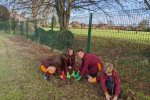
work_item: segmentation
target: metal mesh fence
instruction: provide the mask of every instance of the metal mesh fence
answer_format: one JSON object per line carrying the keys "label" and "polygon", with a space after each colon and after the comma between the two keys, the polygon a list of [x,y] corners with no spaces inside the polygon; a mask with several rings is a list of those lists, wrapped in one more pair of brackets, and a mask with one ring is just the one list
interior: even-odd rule
{"label": "metal mesh fence", "polygon": [[36,41],[37,43],[37,30],[36,32],[37,28],[37,21],[35,20],[33,21],[13,21],[13,32],[14,34],[23,36],[27,38],[29,38],[33,41]]}
{"label": "metal mesh fence", "polygon": [[147,95],[150,90],[150,88],[148,88],[150,81],[148,74],[150,70],[149,68],[150,60],[150,51],[149,53],[150,47],[150,43],[149,39],[150,35],[150,13],[149,11],[141,10],[130,10],[125,12],[127,13],[125,14],[122,12],[116,12],[108,13],[109,16],[104,15],[100,14],[93,14],[92,21],[91,42],[90,49],[90,53],[92,53],[98,56],[100,56],[103,61],[113,63],[115,68],[118,72],[121,80],[122,88],[127,87],[134,90],[135,91],[141,91],[145,93]]}
{"label": "metal mesh fence", "polygon": [[0,21],[0,30],[6,31],[5,32],[5,33],[10,34],[10,22],[8,21]]}

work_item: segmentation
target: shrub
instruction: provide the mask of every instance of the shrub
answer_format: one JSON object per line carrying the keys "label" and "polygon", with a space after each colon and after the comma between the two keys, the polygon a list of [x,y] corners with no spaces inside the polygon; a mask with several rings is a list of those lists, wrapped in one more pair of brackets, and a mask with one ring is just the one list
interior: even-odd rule
{"label": "shrub", "polygon": [[[55,49],[62,50],[67,49],[71,46],[73,45],[74,41],[74,37],[73,33],[67,30],[63,30],[65,31],[53,31],[53,46]],[[45,29],[39,28],[38,27],[37,31],[40,43],[46,45],[47,46],[51,46],[51,30],[47,31],[43,30]]]}
{"label": "shrub", "polygon": [[63,30],[65,31],[54,32],[54,44],[53,44],[55,48],[59,50],[66,49],[73,45],[74,41],[74,37],[73,33],[68,30]]}
{"label": "shrub", "polygon": [[38,28],[37,31],[37,35],[39,38],[40,43],[46,45],[46,46],[50,46],[51,38],[49,34],[43,29],[42,28]]}
{"label": "shrub", "polygon": [[0,21],[0,30],[5,30],[5,21]]}
{"label": "shrub", "polygon": [[47,33],[46,32],[45,30],[41,28],[37,28],[37,36]]}
{"label": "shrub", "polygon": [[7,8],[1,5],[0,6],[0,21],[5,21],[10,19],[10,14]]}

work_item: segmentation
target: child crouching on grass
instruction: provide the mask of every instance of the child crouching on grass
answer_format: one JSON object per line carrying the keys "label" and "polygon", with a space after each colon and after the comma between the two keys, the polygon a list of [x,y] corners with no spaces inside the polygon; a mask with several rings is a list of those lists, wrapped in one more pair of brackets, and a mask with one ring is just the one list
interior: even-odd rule
{"label": "child crouching on grass", "polygon": [[113,64],[107,62],[106,64],[105,62],[104,69],[101,73],[101,86],[103,90],[106,97],[106,100],[110,100],[110,98],[113,98],[109,95],[112,94],[112,89],[113,91],[113,95],[115,95],[113,99],[114,100],[118,100],[116,99],[121,98],[122,94],[120,91],[121,89],[119,77],[117,73],[113,68]]}
{"label": "child crouching on grass", "polygon": [[65,64],[65,70],[67,74],[67,78],[70,78],[70,73],[69,75],[68,66],[71,70],[72,67],[72,72],[71,76],[74,77],[75,77],[75,55],[74,50],[71,46],[70,49],[69,47],[67,52],[69,56],[68,57]]}
{"label": "child crouching on grass", "polygon": [[62,72],[64,71],[65,67],[65,63],[68,56],[68,54],[64,53],[61,54],[52,56],[47,59],[43,61],[42,60],[41,69],[42,71],[46,72],[46,75],[44,76],[45,80],[50,81],[49,76],[50,78],[50,75],[54,73],[56,71],[60,77],[61,79],[65,81],[66,79],[64,78],[66,78]]}
{"label": "child crouching on grass", "polygon": [[75,81],[79,81],[82,77],[84,77],[85,74],[88,69],[89,73],[89,74],[85,76],[88,77],[88,81],[92,83],[95,82],[100,82],[101,80],[101,78],[99,77],[97,77],[98,72],[102,69],[100,68],[103,68],[102,64],[99,58],[96,56],[92,54],[88,54],[86,53],[81,49],[77,51],[78,56],[82,59],[82,63],[80,67],[78,72],[77,73],[75,77]]}

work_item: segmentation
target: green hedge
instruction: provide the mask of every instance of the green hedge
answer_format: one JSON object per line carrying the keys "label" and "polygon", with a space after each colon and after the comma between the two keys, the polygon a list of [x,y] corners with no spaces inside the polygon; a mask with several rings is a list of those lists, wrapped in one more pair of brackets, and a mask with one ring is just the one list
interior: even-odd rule
{"label": "green hedge", "polygon": [[[53,45],[54,49],[61,50],[67,49],[68,48],[73,45],[74,41],[74,37],[73,33],[67,30],[63,30],[65,31],[53,31]],[[51,30],[47,31],[43,30],[45,29],[39,28],[37,30],[38,35],[37,33],[38,37],[38,39],[41,44],[43,44],[47,46],[51,46]]]}

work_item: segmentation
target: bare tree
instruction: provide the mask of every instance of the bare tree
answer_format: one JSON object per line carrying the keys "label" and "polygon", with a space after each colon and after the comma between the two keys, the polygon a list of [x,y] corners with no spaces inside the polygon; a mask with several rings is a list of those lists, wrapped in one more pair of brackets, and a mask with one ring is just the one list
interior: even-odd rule
{"label": "bare tree", "polygon": [[150,10],[150,0],[149,1],[145,0],[144,1],[144,2],[147,6]]}
{"label": "bare tree", "polygon": [[107,24],[109,25],[107,26],[111,29],[114,29],[114,25],[115,26],[113,21],[111,20],[109,20]]}
{"label": "bare tree", "polygon": [[[37,7],[40,2],[40,0],[30,0],[32,1],[31,5],[32,3],[32,7],[31,10],[32,8],[32,13],[33,19],[37,19],[38,12],[39,8]],[[41,7],[40,6],[40,8],[41,8]]]}
{"label": "bare tree", "polygon": [[22,17],[25,17],[25,12],[23,12],[19,15]]}
{"label": "bare tree", "polygon": [[139,26],[138,27],[143,29],[141,30],[145,30],[143,31],[148,30],[149,26],[148,20],[144,19],[139,23]]}
{"label": "bare tree", "polygon": [[[82,12],[86,10],[94,12],[102,12],[106,14],[108,10],[114,11],[115,10],[120,10],[124,11],[127,8],[133,8],[135,4],[137,7],[141,7],[141,0],[140,2],[137,0],[4,0],[1,2],[7,6],[13,7],[18,10],[21,9],[25,10],[29,12],[32,12],[33,16],[40,14],[45,11],[48,12],[50,7],[51,9],[52,7],[51,11],[56,11],[57,13],[58,20],[60,24],[60,30],[68,29],[69,22],[71,10],[72,12],[77,11]],[[42,9],[40,8],[44,6],[44,8],[41,12],[39,9]],[[144,5],[144,0],[142,4]]]}
{"label": "bare tree", "polygon": [[102,21],[97,21],[98,23],[96,26],[97,28],[101,28],[103,25]]}

